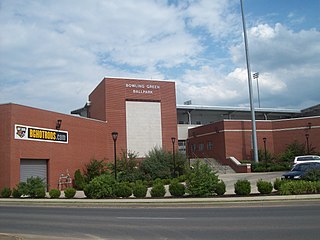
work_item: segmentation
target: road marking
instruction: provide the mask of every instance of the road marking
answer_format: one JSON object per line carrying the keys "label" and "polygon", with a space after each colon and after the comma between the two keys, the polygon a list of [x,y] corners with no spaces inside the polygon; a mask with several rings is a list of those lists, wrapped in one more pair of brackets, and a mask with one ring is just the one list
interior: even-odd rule
{"label": "road marking", "polygon": [[164,217],[117,217],[117,219],[135,220],[185,220],[185,218],[174,218],[166,217],[168,218]]}

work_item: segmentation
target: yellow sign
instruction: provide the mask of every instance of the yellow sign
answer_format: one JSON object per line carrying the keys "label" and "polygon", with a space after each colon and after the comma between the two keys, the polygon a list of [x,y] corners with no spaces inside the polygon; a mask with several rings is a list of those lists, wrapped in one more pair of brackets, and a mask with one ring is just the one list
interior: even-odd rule
{"label": "yellow sign", "polygon": [[51,142],[68,143],[68,132],[64,131],[49,129],[40,128],[21,125],[16,124],[15,127],[15,139],[27,140],[31,140],[42,141]]}

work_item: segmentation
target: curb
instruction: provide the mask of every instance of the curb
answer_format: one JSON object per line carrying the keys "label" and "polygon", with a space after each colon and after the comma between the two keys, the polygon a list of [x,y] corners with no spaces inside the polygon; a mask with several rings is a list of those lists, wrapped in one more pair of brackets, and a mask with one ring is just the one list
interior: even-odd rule
{"label": "curb", "polygon": [[159,204],[164,205],[168,205],[175,204],[173,205],[198,204],[218,204],[231,203],[266,202],[272,202],[312,200],[320,200],[320,194],[308,194],[306,195],[277,195],[267,196],[263,195],[259,196],[247,196],[243,197],[233,196],[211,197],[205,198],[173,198],[169,197],[161,198],[149,198],[137,199],[133,198],[119,199],[94,199],[78,198],[68,199],[64,198],[56,199],[31,199],[27,198],[23,199],[8,199],[4,198],[0,199],[0,204],[11,205],[35,204],[44,205],[53,205],[58,204],[67,205],[76,204],[77,206],[86,205],[95,205],[99,204],[115,206],[119,205],[123,206],[128,205],[150,204],[155,205]]}

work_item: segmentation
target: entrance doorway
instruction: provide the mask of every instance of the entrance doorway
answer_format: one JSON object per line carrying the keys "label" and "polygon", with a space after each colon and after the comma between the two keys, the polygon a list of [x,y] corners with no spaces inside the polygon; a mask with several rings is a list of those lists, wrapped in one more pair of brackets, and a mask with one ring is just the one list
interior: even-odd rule
{"label": "entrance doorway", "polygon": [[40,177],[44,182],[47,186],[47,164],[48,160],[44,159],[20,159],[20,182],[26,182],[28,178],[33,177]]}

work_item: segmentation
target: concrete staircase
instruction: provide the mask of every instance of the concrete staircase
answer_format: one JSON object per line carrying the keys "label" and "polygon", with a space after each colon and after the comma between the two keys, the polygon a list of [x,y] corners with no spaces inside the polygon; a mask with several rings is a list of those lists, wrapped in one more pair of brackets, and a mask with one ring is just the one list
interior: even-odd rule
{"label": "concrete staircase", "polygon": [[198,158],[196,159],[190,159],[190,161],[191,165],[198,160],[199,160],[209,165],[213,170],[217,171],[218,174],[224,174],[235,173],[235,172],[231,167],[227,165],[223,165],[216,160],[217,159],[211,158]]}

